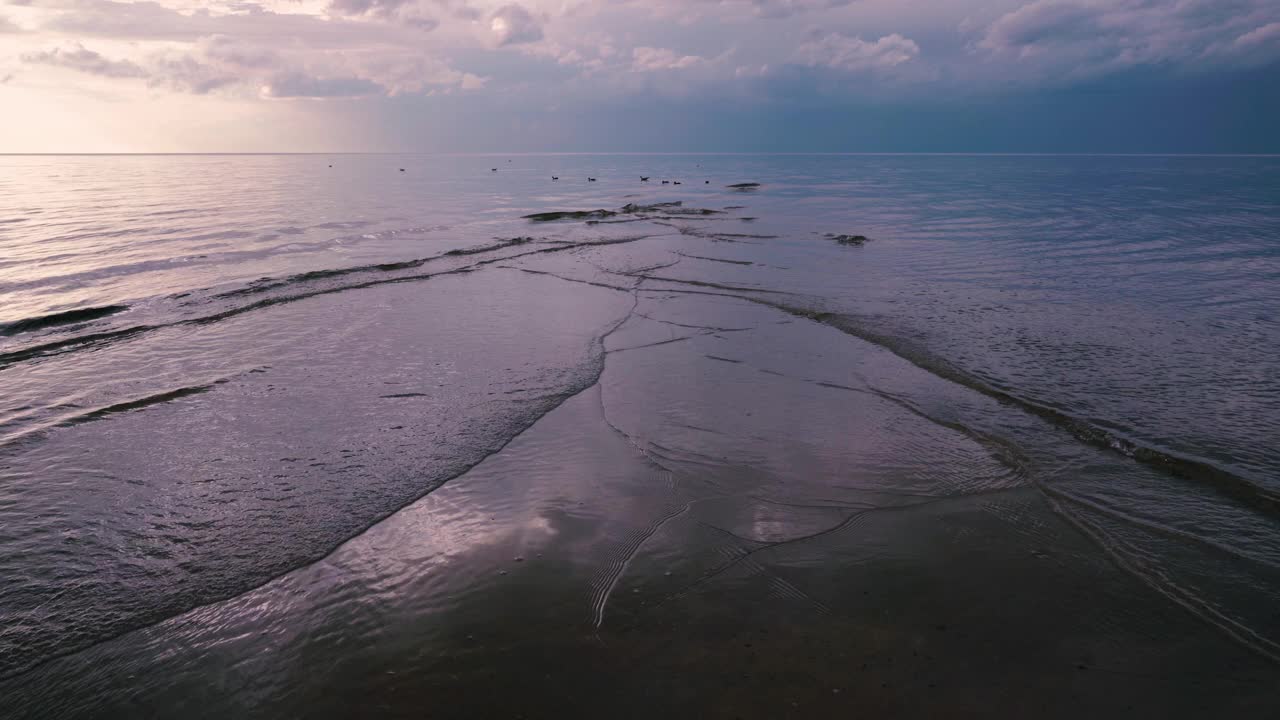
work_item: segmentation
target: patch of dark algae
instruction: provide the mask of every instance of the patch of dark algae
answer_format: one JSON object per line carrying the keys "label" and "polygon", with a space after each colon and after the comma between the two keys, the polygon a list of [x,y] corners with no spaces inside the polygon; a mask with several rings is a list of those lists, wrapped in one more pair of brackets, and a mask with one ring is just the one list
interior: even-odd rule
{"label": "patch of dark algae", "polygon": [[643,205],[630,203],[615,211],[605,209],[566,211],[552,211],[530,214],[521,218],[535,222],[551,222],[563,220],[576,220],[599,221],[621,215],[632,215],[641,217],[655,214],[689,216],[703,216],[720,214],[724,211],[701,208],[685,208],[682,201],[675,201]]}
{"label": "patch of dark algae", "polygon": [[870,238],[863,235],[858,235],[838,234],[826,233],[825,237],[832,240],[838,244],[844,246],[861,246],[870,241]]}
{"label": "patch of dark algae", "polygon": [[570,219],[576,220],[581,219],[598,219],[611,217],[619,214],[613,211],[602,209],[588,211],[554,211],[530,214],[522,217],[535,222],[549,222]]}
{"label": "patch of dark algae", "polygon": [[53,327],[84,322],[102,318],[128,310],[128,305],[110,305],[106,306],[82,308],[14,321],[9,323],[0,324],[0,336],[9,336],[36,331]]}
{"label": "patch of dark algae", "polygon": [[531,243],[536,240],[531,237],[522,237],[524,236],[507,239],[500,239],[500,242],[494,245],[490,245],[473,248],[466,248],[451,250],[443,254],[446,256],[451,257],[481,254],[504,248]]}

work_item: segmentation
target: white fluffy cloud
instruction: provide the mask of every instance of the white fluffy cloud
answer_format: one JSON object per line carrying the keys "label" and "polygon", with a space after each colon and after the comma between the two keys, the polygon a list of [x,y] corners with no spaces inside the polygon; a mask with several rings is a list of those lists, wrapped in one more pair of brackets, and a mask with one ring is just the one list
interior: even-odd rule
{"label": "white fluffy cloud", "polygon": [[520,4],[510,4],[502,7],[492,13],[489,18],[489,24],[497,46],[504,46],[536,42],[543,39],[543,31],[541,21]]}

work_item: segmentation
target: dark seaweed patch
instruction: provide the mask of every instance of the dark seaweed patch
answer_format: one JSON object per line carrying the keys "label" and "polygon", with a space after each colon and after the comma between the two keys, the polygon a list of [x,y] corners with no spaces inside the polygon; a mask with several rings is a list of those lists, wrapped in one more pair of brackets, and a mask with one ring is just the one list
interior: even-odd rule
{"label": "dark seaweed patch", "polygon": [[691,215],[696,216],[701,216],[717,214],[723,214],[724,211],[702,208],[685,208],[682,201],[674,201],[647,205],[629,204],[620,209],[620,212],[628,214],[647,214],[660,212],[667,216]]}
{"label": "dark seaweed patch", "polygon": [[871,239],[862,235],[850,235],[828,233],[824,235],[838,244],[846,246],[862,246]]}
{"label": "dark seaweed patch", "polygon": [[523,216],[523,219],[527,219],[535,222],[548,222],[566,219],[599,219],[611,217],[619,214],[613,211],[602,209],[587,211],[558,211],[539,213]]}
{"label": "dark seaweed patch", "polygon": [[681,201],[646,204],[629,203],[616,211],[601,209],[586,211],[556,211],[539,213],[523,216],[523,218],[535,222],[548,222],[562,220],[586,220],[591,224],[602,222],[629,222],[629,220],[615,221],[607,221],[606,219],[622,214],[633,215],[653,217],[655,213],[662,213],[662,217],[675,216],[705,216],[723,213],[723,211],[701,208],[685,208]]}
{"label": "dark seaweed patch", "polygon": [[0,326],[0,335],[9,336],[36,331],[51,327],[88,321],[122,312],[128,309],[128,305],[112,305],[108,306],[82,308],[41,316],[23,319],[6,324]]}
{"label": "dark seaweed patch", "polygon": [[473,248],[456,249],[444,253],[445,256],[462,256],[478,254],[489,252],[507,247],[525,244],[535,241],[533,237],[517,237],[509,239],[500,239],[498,244],[477,247]]}
{"label": "dark seaweed patch", "polygon": [[669,211],[673,208],[678,208],[683,205],[682,201],[675,201],[643,205],[630,203],[621,208],[620,212],[630,214],[635,214],[655,212],[661,210],[665,210]]}
{"label": "dark seaweed patch", "polygon": [[138,410],[151,406],[169,402],[207,392],[217,385],[225,383],[227,380],[220,380],[208,385],[185,387],[97,409],[58,423],[60,427],[69,427],[97,420],[111,415]]}

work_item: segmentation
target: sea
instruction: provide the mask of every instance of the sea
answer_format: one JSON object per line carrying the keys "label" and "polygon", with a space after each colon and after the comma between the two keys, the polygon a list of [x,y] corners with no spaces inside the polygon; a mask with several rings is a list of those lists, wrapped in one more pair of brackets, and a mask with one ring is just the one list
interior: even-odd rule
{"label": "sea", "polygon": [[887,716],[1199,716],[1276,717],[1280,682],[1280,156],[336,154],[330,155],[0,155],[0,691],[13,717],[648,716],[655,712],[753,717],[824,716],[857,708]]}

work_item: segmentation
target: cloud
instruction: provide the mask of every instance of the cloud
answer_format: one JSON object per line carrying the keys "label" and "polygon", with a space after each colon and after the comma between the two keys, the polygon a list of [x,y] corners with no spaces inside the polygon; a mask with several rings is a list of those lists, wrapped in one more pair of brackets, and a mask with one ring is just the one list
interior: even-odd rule
{"label": "cloud", "polygon": [[644,9],[663,16],[714,16],[725,19],[755,18],[773,20],[782,20],[853,5],[864,0],[604,0],[596,5],[627,5]]}
{"label": "cloud", "polygon": [[490,15],[489,24],[497,46],[501,47],[505,46],[536,42],[543,38],[543,30],[541,22],[520,4],[509,4],[498,9]]}
{"label": "cloud", "polygon": [[1231,57],[1242,65],[1263,65],[1280,60],[1280,22],[1272,22],[1247,31],[1230,43],[1225,43],[1212,49],[1218,53]]}
{"label": "cloud", "polygon": [[186,13],[154,1],[120,2],[113,0],[31,0],[42,3],[52,15],[41,25],[41,30],[86,37],[99,37],[121,40],[193,42],[204,36],[221,35],[281,44],[294,40],[312,46],[337,47],[383,40],[394,30],[383,24],[297,12],[275,12],[251,3],[244,3],[237,12],[216,11],[202,7]]}
{"label": "cloud", "polygon": [[26,63],[54,66],[109,78],[148,78],[148,72],[135,63],[125,60],[110,60],[98,53],[77,44],[69,48],[57,48],[45,51],[26,53],[20,57]]}
{"label": "cloud", "polygon": [[[143,79],[153,90],[204,95],[216,92],[244,97],[347,97],[480,89],[489,81],[481,74],[454,69],[433,49],[422,45],[422,30],[436,27],[425,13],[436,10],[459,26],[470,24],[471,9],[464,0],[331,0],[324,11],[275,12],[252,2],[182,11],[156,1],[120,2],[113,0],[29,0],[37,10],[41,33],[51,38],[69,35],[111,42],[112,51],[128,55],[109,59],[80,47],[29,54],[28,63],[65,67],[105,77]],[[510,42],[518,42],[531,35],[518,13],[511,13]],[[455,29],[453,39],[474,37],[475,29]]]}
{"label": "cloud", "polygon": [[1091,39],[1104,31],[1099,22],[1105,13],[1097,7],[1090,7],[1081,3],[1056,0],[1038,0],[1003,16],[991,25],[981,43],[983,47],[996,51],[1021,49],[1038,45],[1057,45]]}
{"label": "cloud", "polygon": [[749,4],[753,7],[755,15],[762,18],[779,19],[820,10],[846,6],[858,0],[749,0]]}
{"label": "cloud", "polygon": [[389,14],[412,2],[412,0],[332,0],[329,5],[329,10],[335,13],[345,15],[378,14]]}
{"label": "cloud", "polygon": [[[576,93],[580,98],[627,92],[635,86],[618,83],[624,75],[699,68],[681,77],[684,89],[759,94],[748,80],[768,77],[771,89],[789,81],[819,87],[798,74],[806,68],[864,75],[858,83],[841,85],[833,76],[821,82],[822,93],[862,96],[882,88],[901,94],[939,89],[954,93],[1060,84],[1143,66],[1159,69],[1260,65],[1280,56],[1271,26],[1280,21],[1280,4],[1272,0],[1018,0],[939,2],[927,14],[886,0],[414,0],[217,0],[25,0],[33,9],[22,20],[49,39],[92,38],[132,43],[117,60],[133,63],[164,78],[153,86],[182,92],[261,87],[275,73],[296,72],[317,77],[360,77],[396,94],[478,86],[506,94]],[[424,68],[424,79],[414,78],[412,68]],[[431,30],[431,44],[423,43],[423,30]],[[173,59],[187,54],[196,65]],[[147,60],[161,50],[163,60]]]}
{"label": "cloud", "polygon": [[189,55],[166,55],[154,57],[148,65],[149,86],[202,95],[239,83],[242,78],[232,69],[212,64],[203,63]]}
{"label": "cloud", "polygon": [[19,33],[23,32],[23,29],[14,23],[8,18],[6,16],[0,15],[0,34],[15,33]]}
{"label": "cloud", "polygon": [[316,77],[300,72],[288,72],[274,75],[263,88],[264,95],[275,98],[320,98],[359,97],[383,94],[385,89],[376,83],[367,79],[358,77]]}
{"label": "cloud", "polygon": [[832,32],[823,34],[799,47],[793,57],[799,63],[813,67],[827,67],[852,72],[892,68],[912,60],[920,54],[920,48],[914,41],[896,33],[882,37],[872,43],[857,37],[850,37]]}
{"label": "cloud", "polygon": [[340,67],[333,68],[330,74],[345,74],[369,79],[379,85],[387,95],[396,95],[458,90],[475,90],[485,87],[487,78],[454,69],[441,59],[410,53],[391,55],[379,52],[369,52],[348,55]]}
{"label": "cloud", "polygon": [[693,55],[680,55],[669,49],[646,47],[635,47],[633,51],[633,58],[632,67],[639,71],[652,71],[681,69],[691,67],[705,62],[705,58]]}
{"label": "cloud", "polygon": [[108,78],[144,80],[154,90],[203,95],[219,91],[275,98],[336,98],[483,89],[488,78],[454,69],[442,60],[418,53],[389,52],[387,48],[367,48],[338,53],[317,53],[288,47],[278,50],[256,41],[217,35],[200,38],[185,51],[168,46],[135,59],[111,59],[80,45],[24,54],[21,59],[29,64],[59,67]]}
{"label": "cloud", "polygon": [[988,27],[977,47],[990,53],[993,60],[1018,64],[1022,73],[1038,77],[1081,78],[1143,66],[1154,67],[1211,68],[1234,62],[1248,62],[1258,45],[1266,42],[1280,18],[1280,3],[1267,0],[1036,0],[998,18]]}
{"label": "cloud", "polygon": [[1244,34],[1236,39],[1235,45],[1242,47],[1252,47],[1267,44],[1275,44],[1280,42],[1280,22],[1273,22],[1266,25],[1259,27]]}
{"label": "cloud", "polygon": [[196,44],[197,52],[209,60],[230,66],[242,68],[257,69],[278,67],[282,62],[281,56],[272,48],[226,35],[212,35],[200,39]]}
{"label": "cloud", "polygon": [[53,66],[108,78],[145,79],[151,87],[203,95],[237,82],[240,78],[227,68],[201,62],[189,55],[178,53],[157,53],[148,58],[144,65],[130,60],[113,60],[77,44],[71,47],[24,54],[21,59],[27,63]]}
{"label": "cloud", "polygon": [[424,31],[433,30],[439,26],[440,22],[415,0],[331,0],[328,10],[331,15],[340,16],[374,18],[397,22]]}
{"label": "cloud", "polygon": [[[456,118],[519,117],[520,113],[589,112],[596,108],[618,109],[621,116],[657,101],[708,113],[724,107],[796,113],[862,105],[989,101],[1020,94],[1054,93],[1113,77],[1129,86],[1180,88],[1222,77],[1267,77],[1280,59],[1280,0],[781,0],[137,0],[0,0],[0,17],[1,30],[0,75],[20,69],[15,85],[30,93],[52,92],[111,98],[111,85],[158,102],[236,103],[235,114],[251,106],[318,117],[328,113],[364,117],[374,108],[429,109],[431,121],[445,127]],[[349,103],[283,102],[286,98],[363,98]],[[408,127],[422,118],[404,116],[395,122]],[[202,95],[199,101],[165,95]]]}

